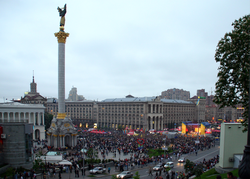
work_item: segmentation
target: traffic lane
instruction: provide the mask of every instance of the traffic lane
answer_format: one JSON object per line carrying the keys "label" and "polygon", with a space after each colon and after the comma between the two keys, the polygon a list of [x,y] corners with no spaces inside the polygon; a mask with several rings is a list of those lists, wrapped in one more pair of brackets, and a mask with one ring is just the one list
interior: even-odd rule
{"label": "traffic lane", "polygon": [[[204,158],[207,160],[208,160],[214,157],[219,154],[219,146],[215,146],[217,147],[210,148],[209,150],[202,151],[198,151],[197,157],[195,154],[189,155],[181,155],[187,159],[188,159],[194,162],[202,162]],[[153,177],[148,175],[149,173],[149,168],[146,166],[142,167],[144,168],[139,168],[136,166],[132,171],[134,177],[137,170],[141,178],[147,179],[151,179]],[[174,168],[173,168],[170,170],[177,171],[184,171],[184,169],[185,161],[184,163],[180,163],[176,160],[174,160]],[[106,179],[110,179],[110,176],[108,175],[106,176],[101,177],[99,178]],[[158,164],[150,164],[150,165],[152,168]],[[153,171],[152,173],[154,177],[156,174],[157,173]],[[164,173],[164,172],[162,172],[162,176],[166,175]],[[115,175],[116,175],[120,173],[118,171]],[[131,171],[130,169],[129,171]]]}
{"label": "traffic lane", "polygon": [[207,161],[213,158],[218,155],[219,155],[219,148],[221,147],[217,146],[212,148],[211,148],[208,150],[202,151],[198,151],[197,157],[195,154],[189,155],[188,154],[185,158],[196,163],[203,162],[204,158],[207,160],[205,161]]}

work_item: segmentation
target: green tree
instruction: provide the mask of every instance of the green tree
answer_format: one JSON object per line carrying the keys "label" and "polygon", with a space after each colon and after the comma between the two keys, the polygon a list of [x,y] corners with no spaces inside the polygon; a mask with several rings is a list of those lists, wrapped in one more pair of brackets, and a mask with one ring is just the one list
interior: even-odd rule
{"label": "green tree", "polygon": [[193,172],[196,176],[196,177],[200,179],[202,174],[203,174],[203,165],[202,164],[198,164],[194,167]]}
{"label": "green tree", "polygon": [[136,171],[135,176],[132,177],[135,179],[140,179],[140,175],[139,175],[138,171]]}
{"label": "green tree", "polygon": [[123,125],[118,125],[118,130],[122,131],[123,130],[126,128],[121,126]]}
{"label": "green tree", "polygon": [[50,127],[52,119],[53,119],[53,115],[47,112],[44,113],[45,126],[45,130],[46,130]]}
{"label": "green tree", "polygon": [[[250,46],[249,48],[250,40],[250,29],[249,31],[250,23],[250,15],[247,15],[237,20],[232,23],[233,29],[231,32],[225,34],[223,38],[219,42],[216,49],[215,58],[216,62],[220,63],[218,70],[218,80],[216,83],[215,91],[214,102],[220,105],[220,109],[221,108],[228,106],[236,107],[237,104],[241,104],[245,110],[243,114],[244,121],[243,124],[246,127],[247,125],[248,114],[249,88],[249,74]],[[244,130],[248,130],[246,128]]]}
{"label": "green tree", "polygon": [[98,157],[98,154],[96,150],[93,149],[95,148],[90,148],[87,150],[87,154],[86,154],[88,158],[92,159],[91,160],[90,159],[91,163],[93,163],[93,159]]}
{"label": "green tree", "polygon": [[42,154],[42,152],[38,152],[40,153],[37,153],[35,159],[33,163],[33,169],[36,171],[40,169],[45,169],[45,164],[41,158]]}
{"label": "green tree", "polygon": [[193,173],[194,167],[195,165],[196,164],[188,159],[186,159],[186,162],[184,166],[185,172],[186,173],[190,173],[188,172]]}

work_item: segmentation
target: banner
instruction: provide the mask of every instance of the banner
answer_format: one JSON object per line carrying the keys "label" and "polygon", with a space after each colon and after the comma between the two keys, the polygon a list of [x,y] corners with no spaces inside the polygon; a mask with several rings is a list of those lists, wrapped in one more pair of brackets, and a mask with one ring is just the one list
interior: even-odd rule
{"label": "banner", "polygon": [[186,124],[182,123],[182,133],[185,134],[186,134]]}

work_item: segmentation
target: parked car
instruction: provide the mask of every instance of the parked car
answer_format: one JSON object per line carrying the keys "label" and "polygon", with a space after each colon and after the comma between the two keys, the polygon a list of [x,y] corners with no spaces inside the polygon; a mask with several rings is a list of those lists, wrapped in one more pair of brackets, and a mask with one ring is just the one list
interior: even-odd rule
{"label": "parked car", "polygon": [[126,178],[131,178],[133,175],[133,173],[129,171],[123,171],[123,172],[117,175],[116,177],[119,178],[123,179]]}
{"label": "parked car", "polygon": [[154,168],[153,166],[153,171],[159,171],[163,169],[163,166],[160,164],[156,165]]}
{"label": "parked car", "polygon": [[169,168],[167,167],[172,168],[174,167],[174,163],[172,162],[167,162],[164,166],[164,168]]}
{"label": "parked car", "polygon": [[106,168],[100,167],[96,167],[88,172],[90,172],[90,174],[99,174],[97,173],[101,174],[99,173],[105,173],[106,172]]}
{"label": "parked car", "polygon": [[183,157],[182,156],[179,160],[178,158],[178,162],[183,163],[185,162],[185,158]]}

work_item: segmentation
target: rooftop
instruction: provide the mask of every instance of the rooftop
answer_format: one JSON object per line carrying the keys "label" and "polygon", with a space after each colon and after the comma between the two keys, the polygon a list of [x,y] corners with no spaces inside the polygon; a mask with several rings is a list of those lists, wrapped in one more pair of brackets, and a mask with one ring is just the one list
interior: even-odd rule
{"label": "rooftop", "polygon": [[172,99],[159,99],[158,97],[154,96],[152,97],[135,97],[131,98],[133,97],[125,98],[112,98],[103,100],[100,102],[148,102],[157,101],[165,103],[181,103],[190,104],[194,104],[193,102],[189,101],[180,100]]}

